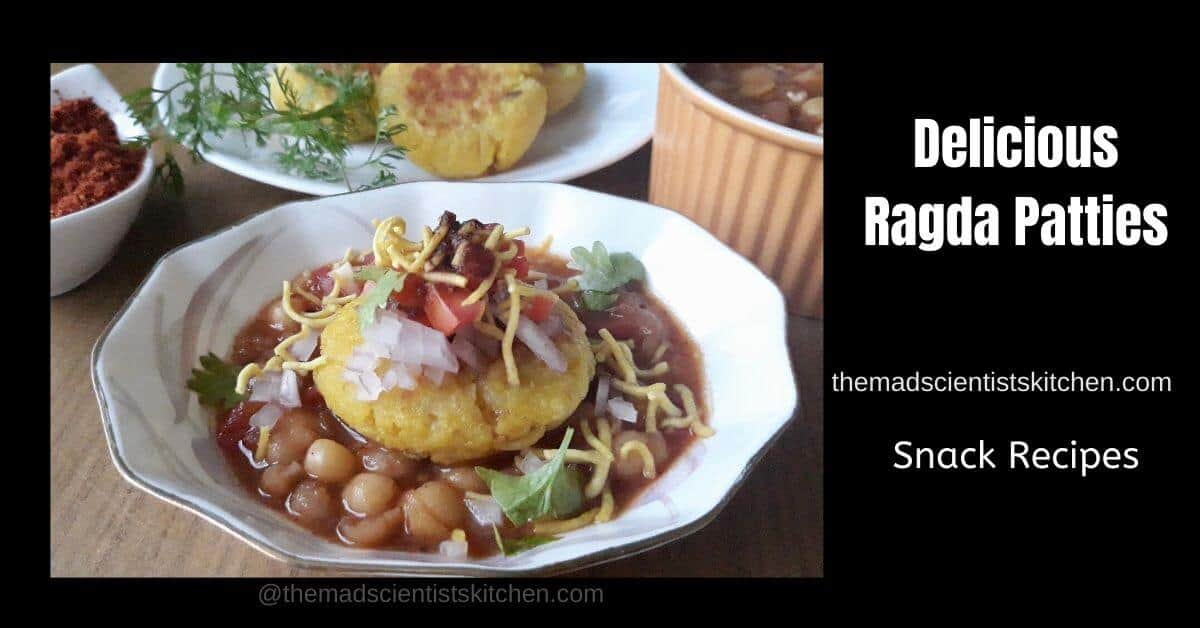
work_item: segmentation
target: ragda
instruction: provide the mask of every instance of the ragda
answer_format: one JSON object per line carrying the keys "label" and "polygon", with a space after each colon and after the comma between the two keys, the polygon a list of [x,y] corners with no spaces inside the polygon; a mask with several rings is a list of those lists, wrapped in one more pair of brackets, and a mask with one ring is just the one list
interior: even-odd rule
{"label": "ragda", "polygon": [[700,356],[684,329],[645,287],[645,269],[630,253],[609,253],[600,242],[571,250],[571,261],[550,254],[552,239],[527,249],[528,229],[466,220],[446,211],[437,224],[413,230],[399,216],[377,221],[371,245],[283,282],[280,296],[268,302],[236,336],[228,363],[210,352],[187,384],[204,404],[216,407],[214,438],[242,482],[261,500],[312,531],[350,546],[436,552],[454,558],[516,553],[555,540],[564,532],[613,520],[698,437],[708,437]]}

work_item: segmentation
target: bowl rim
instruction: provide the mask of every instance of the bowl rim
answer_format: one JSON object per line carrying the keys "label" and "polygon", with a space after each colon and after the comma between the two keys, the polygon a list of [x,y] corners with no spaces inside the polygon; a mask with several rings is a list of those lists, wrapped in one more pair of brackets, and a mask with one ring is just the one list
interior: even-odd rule
{"label": "bowl rim", "polygon": [[[146,148],[142,168],[137,177],[124,188],[112,196],[100,202],[81,209],[66,215],[50,219],[50,223],[52,230],[57,225],[69,225],[81,215],[87,213],[99,213],[128,199],[126,197],[139,193],[141,188],[148,182],[154,169],[154,154],[150,148]],[[81,64],[65,69],[50,77],[52,84],[55,79],[66,79],[75,73],[83,74],[89,67],[103,81],[105,85],[115,93],[120,94],[99,68],[93,64]],[[112,120],[113,114],[111,110],[97,103]],[[145,134],[146,130],[137,120],[133,120],[134,125]]]}
{"label": "bowl rim", "polygon": [[[572,559],[516,569],[507,569],[479,564],[460,565],[449,567],[435,563],[407,565],[391,569],[376,564],[350,561],[342,562],[302,557],[256,540],[188,497],[156,487],[136,475],[117,451],[112,419],[100,380],[99,358],[107,339],[118,321],[122,319],[166,260],[184,249],[240,228],[251,221],[291,205],[319,202],[332,197],[316,197],[285,202],[258,213],[251,214],[212,232],[178,245],[163,254],[155,263],[106,325],[93,346],[90,358],[91,381],[99,407],[109,456],[120,475],[133,486],[159,499],[196,515],[269,557],[294,567],[332,570],[337,572],[397,576],[439,576],[506,577],[551,576],[606,563],[654,549],[697,532],[713,521],[725,508],[742,487],[765,455],[794,423],[803,410],[798,387],[792,386],[789,415],[747,460],[720,500],[693,521],[640,540],[581,555]],[[417,181],[395,185],[434,186],[484,185],[553,187],[568,189],[572,192],[611,197],[624,202],[641,204],[676,215],[692,223],[715,244],[733,254],[740,262],[761,275],[771,287],[777,311],[781,313],[781,338],[787,339],[787,312],[783,293],[773,281],[748,260],[686,216],[647,202],[556,182]],[[785,366],[795,380],[795,369],[790,351],[784,351]],[[332,195],[338,197],[372,192],[368,190]]]}
{"label": "bowl rim", "polygon": [[790,128],[752,114],[721,99],[697,83],[682,70],[679,63],[660,63],[661,73],[677,86],[690,98],[693,103],[722,120],[759,137],[816,155],[824,155],[824,136]]}

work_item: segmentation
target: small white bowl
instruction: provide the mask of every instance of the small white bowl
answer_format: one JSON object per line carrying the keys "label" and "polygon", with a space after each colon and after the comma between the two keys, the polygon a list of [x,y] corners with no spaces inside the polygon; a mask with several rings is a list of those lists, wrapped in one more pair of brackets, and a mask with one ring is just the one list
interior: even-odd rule
{"label": "small white bowl", "polygon": [[[784,300],[778,288],[751,264],[682,215],[644,203],[553,183],[420,182],[282,205],[173,251],[162,258],[99,339],[93,352],[92,373],[112,459],[119,472],[135,486],[203,517],[270,556],[298,566],[409,574],[467,575],[546,574],[584,567],[650,549],[700,529],[715,517],[793,416],[798,396],[786,344]],[[342,255],[347,247],[368,248],[373,231],[369,220],[399,214],[407,220],[410,238],[448,209],[467,217],[532,228],[531,243],[553,234],[557,254],[600,239],[613,251],[631,251],[645,264],[651,289],[683,323],[702,352],[710,423],[717,433],[692,445],[653,486],[613,521],[566,533],[561,540],[509,557],[459,561],[422,553],[351,548],[317,536],[255,499],[236,479],[210,435],[210,415],[184,386],[199,356],[211,351],[226,355],[239,328],[270,298],[278,295],[280,281]],[[754,545],[754,537],[728,541]]]}
{"label": "small white bowl", "polygon": [[[109,199],[74,213],[50,221],[51,250],[50,261],[50,297],[56,296],[77,287],[95,274],[112,259],[120,242],[137,216],[149,190],[154,164],[152,153],[148,150],[141,172],[128,187]],[[73,67],[50,77],[50,106],[63,100],[91,97],[99,107],[105,110],[116,125],[119,137],[123,140],[145,135],[145,129],[128,114],[119,94],[95,66],[90,64]]]}

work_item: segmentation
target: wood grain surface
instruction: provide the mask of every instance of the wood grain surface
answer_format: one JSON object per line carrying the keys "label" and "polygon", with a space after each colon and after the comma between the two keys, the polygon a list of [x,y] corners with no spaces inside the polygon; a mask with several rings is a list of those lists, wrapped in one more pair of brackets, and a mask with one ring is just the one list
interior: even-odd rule
{"label": "wood grain surface", "polygon": [[[90,376],[90,353],[96,338],[160,256],[170,249],[247,216],[304,196],[251,181],[206,164],[193,164],[185,159],[186,197],[172,202],[153,192],[114,260],[91,280],[67,294],[51,299],[50,568],[52,576],[294,576],[337,575],[329,572],[294,568],[265,556],[198,517],[145,494],[123,481],[109,459]],[[767,454],[725,510],[705,529],[662,548],[572,574],[589,576],[823,576],[823,322],[795,317],[789,320],[789,346],[802,402],[797,418]],[[577,186],[645,200],[651,155],[648,146],[609,167],[571,182]],[[122,94],[150,83],[154,64],[97,64]],[[71,64],[51,64],[51,75]]]}

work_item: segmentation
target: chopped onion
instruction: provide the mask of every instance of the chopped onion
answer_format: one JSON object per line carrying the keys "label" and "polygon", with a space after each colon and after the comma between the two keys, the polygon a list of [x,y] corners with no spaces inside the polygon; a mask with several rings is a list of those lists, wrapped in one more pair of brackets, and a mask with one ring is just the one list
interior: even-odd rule
{"label": "chopped onion", "polygon": [[395,383],[395,387],[407,390],[413,390],[416,386],[416,381],[415,376],[407,367],[393,363],[386,372],[385,375],[389,374]]}
{"label": "chopped onion", "polygon": [[358,287],[353,275],[353,270],[350,264],[346,262],[342,262],[330,268],[329,275],[338,277],[341,286],[343,295],[356,293]]}
{"label": "chopped onion", "polygon": [[610,377],[607,375],[601,375],[597,381],[597,386],[594,416],[599,417],[605,415],[605,408],[608,398],[610,387]]}
{"label": "chopped onion", "polygon": [[389,356],[390,352],[389,345],[370,341],[364,341],[355,348],[366,354],[375,356],[378,358],[385,358]]}
{"label": "chopped onion", "polygon": [[439,543],[439,553],[444,556],[451,558],[463,558],[467,556],[468,549],[468,545],[466,541],[461,541],[449,539]]}
{"label": "chopped onion", "polygon": [[477,371],[482,370],[483,366],[483,362],[478,349],[468,338],[465,333],[460,332],[456,334],[454,339],[450,345],[451,350],[456,356],[470,367]]}
{"label": "chopped onion", "polygon": [[279,393],[278,402],[282,405],[290,408],[299,407],[301,403],[298,386],[298,378],[295,372],[291,370],[288,370],[283,372]]}
{"label": "chopped onion", "polygon": [[534,282],[534,287],[544,290],[548,290],[548,283],[547,279],[543,278]]}
{"label": "chopped onion", "polygon": [[528,452],[516,460],[515,466],[525,475],[529,475],[541,468],[546,463],[532,452]]}
{"label": "chopped onion", "polygon": [[289,346],[288,350],[294,360],[299,361],[306,361],[311,357],[317,346],[319,341],[319,335],[311,329],[305,335]]}
{"label": "chopped onion", "polygon": [[264,371],[250,380],[249,385],[251,389],[250,401],[261,402],[273,402],[277,400],[279,396],[282,379],[282,373],[279,371]]}
{"label": "chopped onion", "polygon": [[251,426],[261,428],[272,428],[283,414],[284,410],[282,406],[274,403],[268,403],[251,416],[249,421]]}
{"label": "chopped onion", "polygon": [[551,339],[538,326],[523,315],[520,315],[515,335],[538,357],[553,371],[560,373],[566,372],[567,368],[566,362]]}
{"label": "chopped onion", "polygon": [[461,335],[490,359],[494,359],[499,355],[500,349],[500,342],[480,332],[472,326],[468,326],[459,331],[456,336]]}
{"label": "chopped onion", "polygon": [[469,498],[465,499],[465,505],[477,522],[483,525],[503,525],[503,513],[501,507],[495,499],[490,497],[486,499]]}
{"label": "chopped onion", "polygon": [[549,337],[553,337],[558,335],[562,332],[564,325],[561,316],[552,312],[545,321],[541,322],[539,325],[544,333]]}
{"label": "chopped onion", "polygon": [[636,423],[637,419],[637,412],[633,404],[619,397],[615,397],[607,400],[608,413],[619,420],[632,423]]}
{"label": "chopped onion", "polygon": [[[446,372],[457,373],[459,368],[458,357],[443,334],[429,327],[390,312],[380,312],[376,321],[362,329],[364,341],[354,348],[343,372],[344,379],[356,384],[359,400],[374,402],[382,391],[394,388],[413,390],[416,386],[416,378],[422,376],[436,384],[441,384]],[[388,359],[387,368],[381,377],[376,374],[379,359]]]}
{"label": "chopped onion", "polygon": [[346,363],[347,370],[362,372],[374,370],[379,360],[380,356],[368,352],[358,347],[355,347]]}
{"label": "chopped onion", "polygon": [[397,338],[389,348],[389,356],[393,361],[409,366],[423,367],[424,366],[443,371],[456,373],[458,369],[458,361],[451,349],[450,344],[442,333],[414,321],[403,320]]}
{"label": "chopped onion", "polygon": [[423,368],[423,375],[434,384],[440,386],[442,383],[445,371],[427,366]]}
{"label": "chopped onion", "polygon": [[377,400],[383,389],[382,383],[379,377],[372,371],[357,374],[360,384],[357,398],[361,401],[372,401]]}

